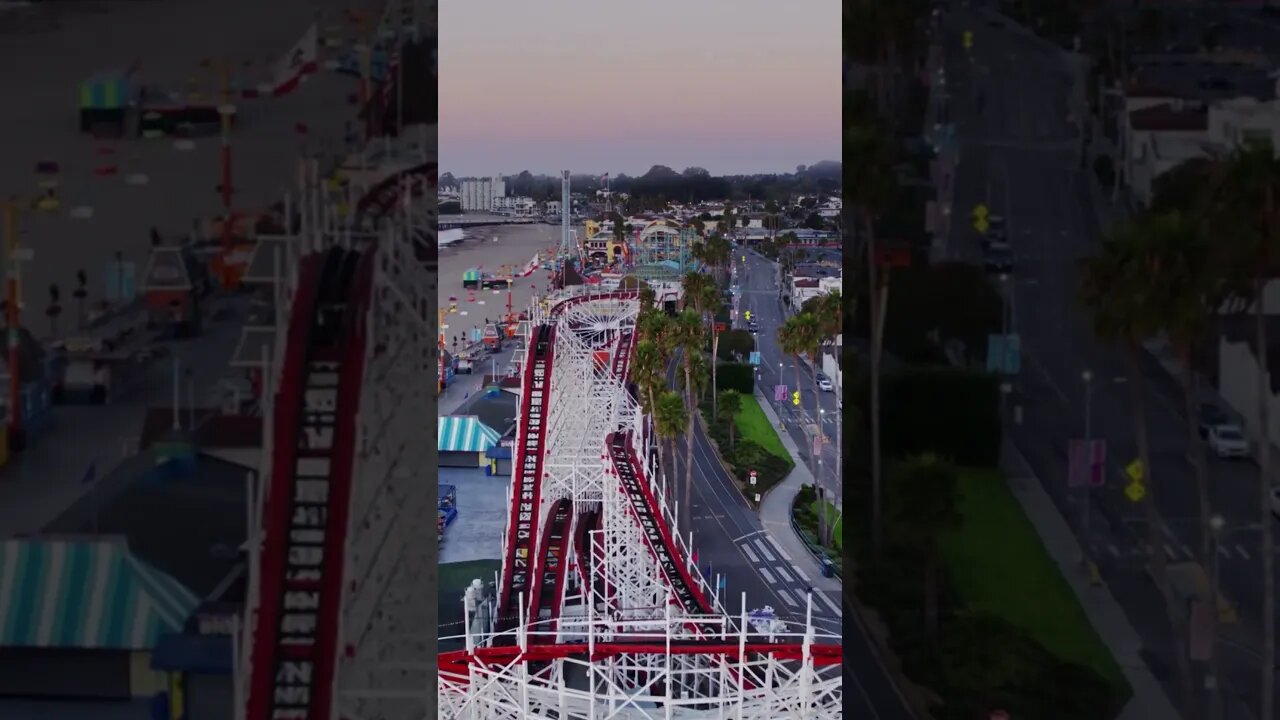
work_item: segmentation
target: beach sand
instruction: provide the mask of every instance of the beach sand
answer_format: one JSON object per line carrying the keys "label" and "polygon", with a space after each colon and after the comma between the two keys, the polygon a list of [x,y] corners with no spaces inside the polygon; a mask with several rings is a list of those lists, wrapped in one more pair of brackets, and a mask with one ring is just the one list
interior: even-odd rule
{"label": "beach sand", "polygon": [[[39,11],[48,15],[21,28],[0,23],[0,86],[14,89],[0,121],[0,196],[33,200],[38,193],[35,164],[46,159],[61,164],[60,210],[49,213],[23,211],[18,221],[21,243],[34,251],[34,259],[23,266],[24,320],[42,334],[49,283],[59,283],[64,305],[70,303],[77,269],[87,271],[90,302],[103,298],[106,268],[117,251],[143,271],[152,225],[166,238],[188,235],[194,222],[220,214],[218,137],[196,139],[194,150],[176,149],[172,140],[97,140],[78,131],[78,83],[100,71],[136,65],[136,82],[180,90],[189,76],[200,76],[213,86],[214,73],[199,66],[204,58],[253,63],[244,76],[254,84],[267,79],[269,68],[299,39],[320,8],[335,14],[339,7],[361,5],[361,0],[221,0],[215,3],[174,0],[163,2],[59,2]],[[239,125],[233,135],[233,181],[236,210],[257,210],[277,201],[293,185],[299,152],[318,150],[322,144],[337,152],[344,122],[355,115],[346,97],[357,90],[355,79],[321,71],[294,93],[278,99],[238,100]],[[93,208],[93,219],[73,219],[68,212],[79,205]],[[99,176],[94,169],[109,164],[119,167],[116,176]],[[130,185],[125,178],[134,173],[147,175],[146,186]],[[309,125],[306,136],[294,132],[298,121]]]}
{"label": "beach sand", "polygon": [[[479,267],[482,271],[501,273],[503,266],[509,266],[518,274],[537,252],[545,259],[548,249],[558,246],[561,230],[559,225],[536,224],[531,225],[483,227],[468,230],[468,239],[458,245],[440,250],[439,302],[442,309],[447,310],[451,307],[450,296],[457,299],[457,311],[446,315],[442,331],[448,339],[455,334],[470,334],[473,328],[481,328],[486,318],[493,322],[506,312],[507,290],[467,290],[462,287],[462,275],[467,269]],[[549,281],[549,271],[539,269],[527,278],[516,278],[511,291],[512,307],[517,312],[527,309],[535,294],[545,294]]]}

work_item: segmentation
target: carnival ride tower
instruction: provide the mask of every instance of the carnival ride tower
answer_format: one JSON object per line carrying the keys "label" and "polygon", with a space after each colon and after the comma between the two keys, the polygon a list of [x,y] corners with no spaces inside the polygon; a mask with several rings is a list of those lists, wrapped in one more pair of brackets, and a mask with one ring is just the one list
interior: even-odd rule
{"label": "carnival ride tower", "polygon": [[511,495],[511,510],[495,607],[491,613],[468,603],[464,649],[440,655],[440,718],[461,718],[840,717],[839,646],[806,623],[803,628],[769,627],[767,636],[756,635],[743,616],[735,620],[692,562],[689,543],[679,535],[645,421],[628,376],[637,339],[638,297],[634,292],[590,293],[571,287],[532,309]]}
{"label": "carnival ride tower", "polygon": [[434,514],[435,501],[420,480],[431,468],[430,446],[421,441],[422,412],[434,396],[434,291],[408,223],[414,183],[432,185],[420,202],[435,202],[435,165],[400,179],[403,200],[357,228],[353,218],[341,223],[328,206],[315,172],[304,173],[300,194],[301,231],[286,240],[278,266],[276,348],[266,365],[264,463],[250,498],[250,577],[243,630],[237,637],[234,674],[238,717],[253,720],[284,717],[418,720],[431,712],[430,688],[435,669],[429,659],[435,619],[426,612],[434,593],[434,561],[425,551],[436,543],[434,524],[421,520]]}

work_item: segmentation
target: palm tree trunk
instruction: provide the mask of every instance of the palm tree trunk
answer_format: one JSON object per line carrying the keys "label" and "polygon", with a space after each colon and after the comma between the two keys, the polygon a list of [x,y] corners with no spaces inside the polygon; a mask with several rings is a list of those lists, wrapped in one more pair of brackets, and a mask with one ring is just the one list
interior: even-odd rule
{"label": "palm tree trunk", "polygon": [[[1268,369],[1268,337],[1263,292],[1266,280],[1258,277],[1254,282],[1255,314],[1259,387],[1257,392],[1259,420],[1259,491],[1262,526],[1263,614],[1263,659],[1261,673],[1261,717],[1274,717],[1274,660],[1276,650],[1275,597],[1274,548],[1273,537],[1269,529],[1272,521],[1270,515],[1271,470],[1270,401],[1273,396]],[[1268,191],[1268,205],[1272,204]]]}
{"label": "palm tree trunk", "polygon": [[[810,459],[811,473],[814,478],[818,515],[818,538],[821,545],[829,545],[831,541],[829,535],[826,509],[825,492],[825,482],[821,470],[821,444],[815,439],[823,437],[825,430],[822,425],[823,416],[819,413],[816,418],[817,431],[814,436],[815,440],[810,449]],[[817,357],[811,357],[811,377],[815,394],[815,403],[817,403]]]}
{"label": "palm tree trunk", "polygon": [[713,417],[718,418],[718,387],[716,381],[717,376],[718,354],[718,332],[716,332],[714,319],[713,317],[712,338],[711,377],[711,386],[713,406]]}
{"label": "palm tree trunk", "polygon": [[1192,672],[1186,643],[1179,639],[1187,637],[1187,620],[1179,599],[1175,598],[1167,572],[1167,558],[1163,550],[1163,523],[1156,500],[1156,487],[1151,473],[1150,446],[1145,410],[1146,386],[1137,355],[1141,351],[1137,343],[1131,343],[1127,349],[1126,354],[1130,369],[1131,406],[1139,460],[1144,470],[1145,490],[1144,503],[1148,532],[1148,544],[1151,550],[1150,570],[1164,598],[1166,612],[1174,630],[1176,663],[1183,693],[1184,719],[1192,720],[1198,715],[1192,682]]}
{"label": "palm tree trunk", "polygon": [[692,452],[694,421],[694,414],[697,410],[696,403],[693,393],[691,363],[689,354],[690,350],[686,349],[684,365],[686,397],[689,417],[686,426],[685,481],[683,491],[684,526],[686,530],[692,527],[691,499],[692,495]]}

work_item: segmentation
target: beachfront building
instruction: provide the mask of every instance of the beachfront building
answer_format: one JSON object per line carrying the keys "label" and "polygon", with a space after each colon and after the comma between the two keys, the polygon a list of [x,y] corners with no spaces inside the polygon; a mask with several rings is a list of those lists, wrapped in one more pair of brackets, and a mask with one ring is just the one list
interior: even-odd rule
{"label": "beachfront building", "polygon": [[468,179],[461,181],[461,204],[463,212],[493,212],[496,199],[505,197],[506,193],[505,181],[497,177],[492,178]]}
{"label": "beachfront building", "polygon": [[512,197],[496,197],[493,201],[492,211],[496,214],[517,217],[529,217],[537,215],[537,204],[531,197],[523,196],[514,196]]}

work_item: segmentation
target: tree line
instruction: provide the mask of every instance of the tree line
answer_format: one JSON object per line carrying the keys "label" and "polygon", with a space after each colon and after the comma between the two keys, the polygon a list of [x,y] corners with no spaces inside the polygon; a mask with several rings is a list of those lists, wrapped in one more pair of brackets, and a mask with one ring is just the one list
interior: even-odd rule
{"label": "tree line", "polygon": [[[837,161],[823,161],[812,165],[800,165],[791,173],[714,176],[702,167],[690,167],[678,172],[667,166],[655,165],[640,177],[621,174],[608,177],[608,189],[616,193],[624,193],[630,196],[626,206],[628,212],[664,209],[669,202],[685,203],[726,200],[741,202],[751,199],[783,203],[798,195],[834,195],[839,193],[841,185],[841,163]],[[508,195],[527,196],[538,202],[560,199],[561,181],[559,177],[525,171],[505,177]],[[606,179],[601,175],[574,174],[570,177],[572,192],[593,196],[596,191],[605,189]],[[442,173],[439,186],[457,188],[462,180],[449,173]]]}

